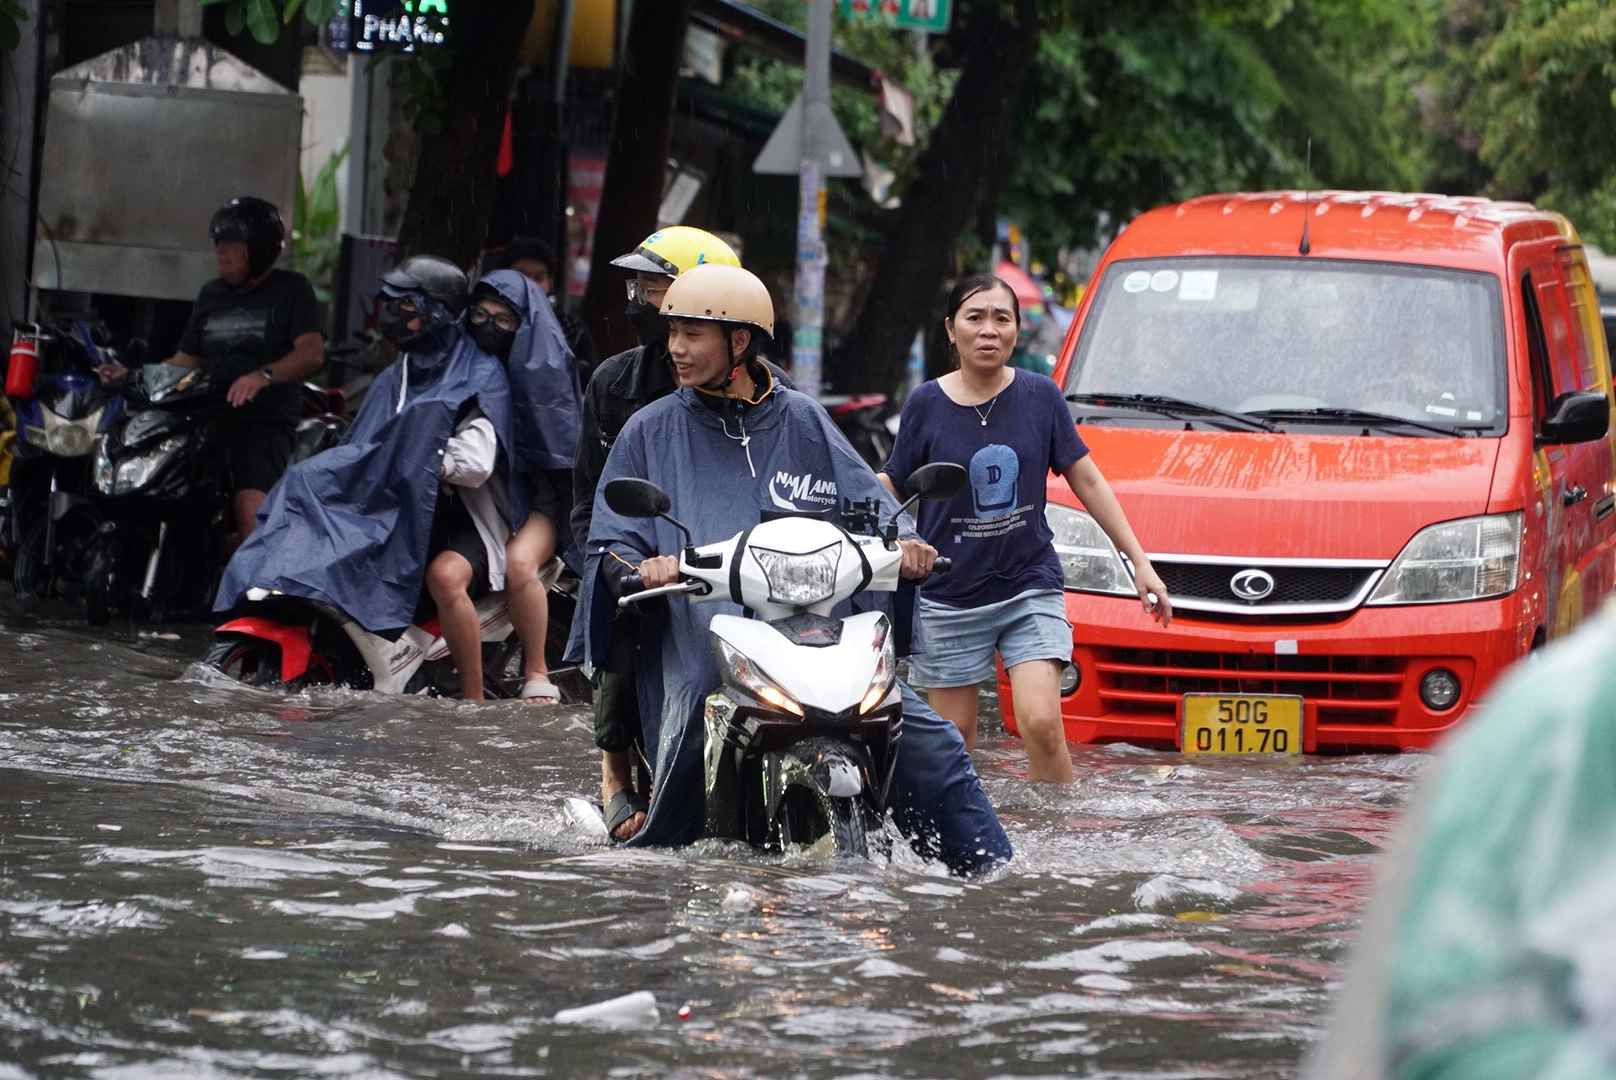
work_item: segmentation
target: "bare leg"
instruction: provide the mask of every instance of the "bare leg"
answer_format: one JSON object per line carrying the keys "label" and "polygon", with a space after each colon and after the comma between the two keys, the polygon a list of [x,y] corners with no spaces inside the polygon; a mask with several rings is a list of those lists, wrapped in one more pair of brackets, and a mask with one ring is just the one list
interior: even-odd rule
{"label": "bare leg", "polygon": [[555,551],[555,528],[547,517],[536,513],[530,515],[525,523],[509,540],[507,550],[506,599],[511,618],[524,647],[525,679],[548,675],[545,653],[548,625],[548,601],[546,591],[538,580],[538,570],[549,561]]}
{"label": "bare leg", "polygon": [[[614,795],[623,790],[632,790],[632,763],[629,756],[622,752],[602,751],[602,807],[608,805]],[[645,823],[645,813],[637,812],[615,830],[614,839],[626,840],[638,833]]]}
{"label": "bare leg", "polygon": [[959,687],[927,689],[929,704],[939,715],[953,723],[963,736],[968,751],[974,749],[978,727],[978,688],[974,685]]}
{"label": "bare leg", "polygon": [[1017,723],[1028,753],[1030,780],[1071,784],[1074,774],[1060,709],[1059,680],[1060,664],[1049,660],[1034,660],[1021,663],[1009,668],[1009,674]]}
{"label": "bare leg", "polygon": [[480,702],[484,700],[480,625],[475,606],[467,593],[473,574],[471,564],[456,551],[444,551],[431,561],[426,576],[428,590],[435,603],[444,638],[455,666],[460,675],[465,699]]}

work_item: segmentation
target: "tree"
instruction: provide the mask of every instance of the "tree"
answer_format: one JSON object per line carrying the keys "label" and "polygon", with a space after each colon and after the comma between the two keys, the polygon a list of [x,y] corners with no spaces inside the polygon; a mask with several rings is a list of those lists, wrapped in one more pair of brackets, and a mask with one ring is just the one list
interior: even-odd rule
{"label": "tree", "polygon": [[582,312],[594,338],[609,354],[634,343],[623,328],[618,327],[608,318],[623,307],[623,276],[609,261],[634,247],[657,226],[672,128],[673,109],[684,37],[693,0],[658,0],[634,4],[616,90],[611,138],[593,245],[593,257]]}
{"label": "tree", "polygon": [[[404,253],[436,253],[468,268],[476,261],[485,239],[493,210],[498,149],[510,90],[514,82],[523,34],[532,16],[531,6],[510,2],[457,4],[449,43],[440,53],[416,54],[409,84],[421,139],[419,155],[399,238]],[[337,14],[340,0],[202,0],[203,5],[224,4],[231,33],[248,32],[261,43],[269,44],[302,14],[310,24],[321,26]]]}
{"label": "tree", "polygon": [[984,192],[994,187],[1010,149],[1021,93],[1038,48],[1038,0],[983,0],[969,8],[963,26],[964,60],[949,103],[915,164],[915,171],[885,232],[882,258],[853,329],[827,366],[829,379],[845,390],[888,389],[895,385],[916,329],[926,320],[951,262],[958,236],[975,219]]}
{"label": "tree", "polygon": [[1391,0],[1166,0],[1148,5],[1072,5],[1053,0],[979,0],[961,5],[955,32],[939,52],[958,55],[961,76],[885,231],[881,264],[853,330],[832,365],[832,376],[849,389],[890,389],[897,381],[914,331],[930,318],[963,232],[976,220],[993,221],[1001,212],[1023,225],[1037,255],[1052,263],[1062,249],[1092,246],[1144,208],[1212,190],[1306,184],[1305,147],[1313,139],[1313,183],[1396,188],[1418,175],[1385,105],[1396,61],[1419,44],[1421,24]]}
{"label": "tree", "polygon": [[1497,196],[1532,200],[1567,212],[1588,239],[1616,249],[1616,175],[1610,159],[1611,132],[1616,129],[1616,8],[1604,0],[1535,0],[1453,3],[1428,0],[1429,16],[1438,28],[1438,42],[1425,63],[1426,127],[1441,176]]}

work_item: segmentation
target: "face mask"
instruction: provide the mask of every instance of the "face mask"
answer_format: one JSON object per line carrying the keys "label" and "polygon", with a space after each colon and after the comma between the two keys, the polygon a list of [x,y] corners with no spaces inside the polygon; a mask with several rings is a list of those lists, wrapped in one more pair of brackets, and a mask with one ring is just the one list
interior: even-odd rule
{"label": "face mask", "polygon": [[472,338],[483,351],[503,361],[508,359],[516,335],[516,331],[505,331],[500,329],[492,321],[479,325],[469,327]]}
{"label": "face mask", "polygon": [[642,301],[633,301],[627,307],[625,313],[634,329],[641,344],[649,348],[660,342],[665,344],[668,331],[666,321],[655,307]]}

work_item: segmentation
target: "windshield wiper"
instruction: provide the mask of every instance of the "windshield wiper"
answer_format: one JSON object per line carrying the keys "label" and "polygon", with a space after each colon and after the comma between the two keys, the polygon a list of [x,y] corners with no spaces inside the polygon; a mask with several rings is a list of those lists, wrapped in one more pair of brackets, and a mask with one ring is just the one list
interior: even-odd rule
{"label": "windshield wiper", "polygon": [[1405,427],[1447,437],[1464,437],[1473,435],[1484,428],[1440,425],[1390,414],[1344,407],[1320,407],[1314,408],[1280,409],[1258,410],[1255,415],[1282,421],[1303,422],[1338,423],[1378,428]]}
{"label": "windshield wiper", "polygon": [[1252,430],[1279,432],[1279,427],[1254,415],[1224,409],[1208,404],[1165,395],[1130,393],[1103,393],[1076,393],[1064,395],[1068,402],[1106,406],[1113,405],[1135,408],[1171,416],[1185,413],[1219,418]]}

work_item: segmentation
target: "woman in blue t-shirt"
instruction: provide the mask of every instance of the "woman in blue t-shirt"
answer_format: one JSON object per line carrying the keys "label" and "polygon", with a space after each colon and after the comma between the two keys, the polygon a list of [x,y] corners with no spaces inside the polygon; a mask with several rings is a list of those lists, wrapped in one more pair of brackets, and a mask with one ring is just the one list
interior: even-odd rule
{"label": "woman in blue t-shirt", "polygon": [[996,651],[1009,672],[1018,727],[1028,748],[1030,779],[1071,782],[1072,768],[1060,710],[1059,674],[1072,652],[1071,628],[1065,613],[1062,570],[1045,516],[1047,474],[1061,475],[1131,566],[1142,606],[1165,627],[1171,619],[1171,604],[1165,587],[1136,538],[1115,495],[1079,437],[1059,387],[1047,376],[1007,367],[1020,328],[1019,308],[1011,287],[991,274],[963,278],[950,293],[945,324],[959,368],[916,389],[904,403],[898,440],[879,478],[900,497],[913,470],[931,462],[952,461],[968,469],[969,486],[952,500],[919,503],[919,530],[923,538],[954,561],[951,573],[932,577],[920,592],[919,609],[924,652],[911,660],[911,683],[927,689],[932,707],[959,727],[968,747],[974,745],[977,723],[977,684],[993,674]]}

